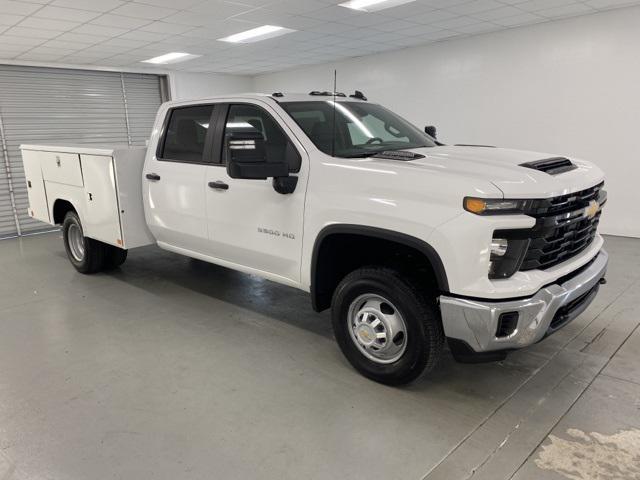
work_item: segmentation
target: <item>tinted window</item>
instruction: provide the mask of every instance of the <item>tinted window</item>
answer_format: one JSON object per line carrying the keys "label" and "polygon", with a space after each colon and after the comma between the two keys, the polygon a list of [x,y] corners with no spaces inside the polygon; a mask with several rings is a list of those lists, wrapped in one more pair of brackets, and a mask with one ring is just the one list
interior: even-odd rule
{"label": "tinted window", "polygon": [[190,162],[201,162],[203,158],[205,143],[213,109],[212,105],[197,106],[172,109],[165,136],[161,158],[169,160],[185,161]]}
{"label": "tinted window", "polygon": [[267,162],[288,162],[291,172],[298,172],[300,168],[301,158],[297,151],[287,136],[270,114],[260,108],[250,105],[230,105],[225,130],[225,145],[228,136],[232,133],[238,131],[247,131],[261,134],[265,141],[267,157]]}
{"label": "tinted window", "polygon": [[332,99],[323,101],[293,102],[280,103],[283,107],[319,149],[325,153],[343,157],[354,157],[371,155],[381,151],[406,149],[436,146],[432,138],[399,116],[379,105],[361,102],[336,102],[335,112]]}

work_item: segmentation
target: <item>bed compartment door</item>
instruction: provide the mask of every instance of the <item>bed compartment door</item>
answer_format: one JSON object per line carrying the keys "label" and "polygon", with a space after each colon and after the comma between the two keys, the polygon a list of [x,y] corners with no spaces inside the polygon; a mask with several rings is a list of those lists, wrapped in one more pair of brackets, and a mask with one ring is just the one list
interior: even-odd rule
{"label": "bed compartment door", "polygon": [[82,154],[80,158],[84,180],[84,189],[86,205],[86,217],[84,221],[84,234],[89,237],[116,246],[122,246],[122,236],[116,187],[113,160],[111,156],[86,155]]}
{"label": "bed compartment door", "polygon": [[27,186],[29,205],[28,214],[33,218],[43,221],[47,223],[51,223],[47,201],[46,193],[42,173],[40,160],[42,153],[37,151],[23,150],[22,153],[23,164]]}
{"label": "bed compartment door", "polygon": [[44,179],[47,181],[73,186],[83,187],[83,177],[78,154],[74,153],[52,152],[42,152],[42,156],[41,165]]}

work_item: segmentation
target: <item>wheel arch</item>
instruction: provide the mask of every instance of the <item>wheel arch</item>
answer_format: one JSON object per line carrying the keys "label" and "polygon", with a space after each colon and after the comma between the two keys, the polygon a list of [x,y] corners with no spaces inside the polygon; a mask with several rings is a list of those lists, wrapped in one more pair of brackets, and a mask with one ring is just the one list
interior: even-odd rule
{"label": "wheel arch", "polygon": [[79,215],[79,213],[71,201],[63,198],[57,198],[54,202],[52,208],[52,213],[51,218],[53,219],[53,223],[58,225],[62,224],[66,215],[70,211],[72,211]]}
{"label": "wheel arch", "polygon": [[[339,241],[348,238],[353,242],[354,240],[372,242],[378,245],[390,246],[394,245],[399,247],[403,252],[418,255],[424,263],[430,267],[435,285],[439,292],[449,292],[448,280],[444,266],[439,254],[430,244],[414,236],[382,228],[352,224],[334,224],[325,227],[320,231],[315,240],[312,253],[310,276],[310,290],[312,301],[312,305],[315,311],[322,311],[330,306],[332,294],[340,280],[352,270],[349,265],[337,271],[328,267],[327,262],[323,261],[327,255],[331,256],[331,248],[326,248],[332,239]],[[364,262],[356,267],[363,266],[372,262]],[[379,264],[385,264],[382,260]]]}

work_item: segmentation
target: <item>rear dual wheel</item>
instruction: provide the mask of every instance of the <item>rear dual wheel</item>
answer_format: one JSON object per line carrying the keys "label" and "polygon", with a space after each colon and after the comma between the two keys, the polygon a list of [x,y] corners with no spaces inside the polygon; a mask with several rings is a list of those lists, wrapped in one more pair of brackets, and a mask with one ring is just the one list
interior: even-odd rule
{"label": "rear dual wheel", "polygon": [[127,256],[127,251],[84,236],[82,225],[76,212],[71,211],[66,214],[63,222],[62,229],[65,248],[68,257],[73,266],[81,273],[88,274],[95,273],[103,270],[116,268],[126,260]]}

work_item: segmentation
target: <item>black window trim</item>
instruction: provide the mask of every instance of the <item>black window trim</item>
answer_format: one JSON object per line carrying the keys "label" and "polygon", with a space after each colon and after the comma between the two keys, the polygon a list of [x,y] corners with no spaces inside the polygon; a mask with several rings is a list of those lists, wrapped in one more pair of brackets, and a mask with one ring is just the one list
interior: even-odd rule
{"label": "black window trim", "polygon": [[[297,171],[289,171],[293,174],[298,174],[301,170],[304,157],[297,145],[292,139],[292,135],[287,131],[288,127],[279,121],[277,117],[262,106],[251,102],[228,102],[221,104],[215,104],[221,106],[218,120],[224,120],[216,123],[215,133],[215,137],[212,143],[212,161],[211,165],[216,166],[221,166],[226,168],[226,164],[224,161],[224,136],[229,113],[231,106],[240,105],[252,106],[270,116],[276,124],[281,130],[300,158],[300,165]],[[216,160],[216,151],[218,155]]]}
{"label": "black window trim", "polygon": [[[168,110],[163,121],[163,124],[156,150],[156,160],[164,162],[181,163],[199,165],[211,165],[213,161],[212,158],[212,147],[214,132],[218,126],[216,122],[220,103],[195,103],[173,107]],[[168,126],[172,115],[174,111],[194,107],[212,107],[212,113],[210,119],[210,124],[215,128],[208,128],[203,149],[203,157],[201,161],[184,160],[167,158],[162,157]]]}

